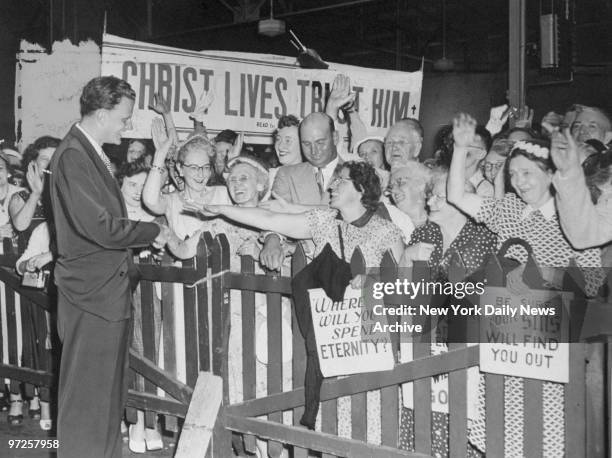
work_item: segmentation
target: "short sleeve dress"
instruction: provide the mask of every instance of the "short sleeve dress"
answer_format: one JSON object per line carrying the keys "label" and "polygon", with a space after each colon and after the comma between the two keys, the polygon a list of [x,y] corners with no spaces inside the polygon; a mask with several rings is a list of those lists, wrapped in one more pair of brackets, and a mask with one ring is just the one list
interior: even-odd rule
{"label": "short sleeve dress", "polygon": [[[345,259],[349,262],[354,251],[359,246],[367,268],[378,267],[382,260],[384,253],[392,248],[402,240],[402,231],[394,224],[373,213],[368,212],[356,221],[349,223],[339,219],[337,211],[332,209],[314,209],[306,213],[307,223],[310,229],[315,246],[315,256],[319,254],[328,242],[336,255],[342,256],[338,232],[339,225],[343,239]],[[376,390],[367,393],[367,442],[381,444],[381,426],[380,421],[381,415],[380,392]],[[347,438],[351,438],[351,397],[343,397],[338,399],[338,436]]]}
{"label": "short sleeve dress", "polygon": [[[586,294],[595,295],[604,277],[601,267],[601,255],[599,249],[589,249],[581,251],[574,250],[562,233],[557,212],[552,210],[550,206],[555,204],[553,198],[539,209],[534,209],[526,204],[514,193],[507,193],[502,199],[484,198],[475,220],[483,223],[498,236],[498,247],[508,238],[519,237],[525,240],[531,245],[538,265],[550,267],[567,267],[573,257],[586,275]],[[545,457],[564,456],[564,405],[563,384],[543,382],[543,411],[546,412],[543,425],[544,443],[543,453]],[[504,410],[507,418],[520,419],[522,425],[523,411],[523,379],[516,377],[505,377],[504,388]],[[522,454],[522,441],[518,433],[511,434],[512,424],[506,424],[506,454]],[[525,262],[527,255],[522,247],[510,247],[507,256]],[[521,450],[513,450],[518,446]]]}

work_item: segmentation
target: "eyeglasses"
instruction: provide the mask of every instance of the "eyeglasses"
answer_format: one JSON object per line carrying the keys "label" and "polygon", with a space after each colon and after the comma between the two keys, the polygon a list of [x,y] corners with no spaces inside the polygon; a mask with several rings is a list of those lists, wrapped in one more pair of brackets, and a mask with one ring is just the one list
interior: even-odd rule
{"label": "eyeglasses", "polygon": [[500,168],[504,165],[505,161],[499,161],[497,162],[484,162],[482,166],[484,170],[489,171],[496,170]]}
{"label": "eyeglasses", "polygon": [[188,169],[191,173],[196,174],[200,172],[204,173],[208,173],[212,170],[210,164],[202,165],[204,166],[199,166],[195,164],[182,164],[184,168]]}

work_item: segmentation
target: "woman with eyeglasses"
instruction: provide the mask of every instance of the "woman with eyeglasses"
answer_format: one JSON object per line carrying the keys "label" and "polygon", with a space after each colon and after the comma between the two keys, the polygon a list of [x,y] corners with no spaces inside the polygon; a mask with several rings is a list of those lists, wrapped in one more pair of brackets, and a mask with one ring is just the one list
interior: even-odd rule
{"label": "woman with eyeglasses", "polygon": [[170,229],[174,231],[180,239],[184,239],[207,226],[207,222],[197,217],[183,213],[183,203],[190,200],[201,205],[208,204],[232,204],[225,186],[208,186],[212,168],[211,159],[214,155],[214,146],[205,135],[194,135],[181,145],[177,155],[176,170],[184,182],[184,189],[166,194],[162,193],[161,189],[166,179],[168,171],[165,166],[165,162],[172,140],[168,139],[159,146],[155,153],[152,165],[144,185],[142,198],[145,205],[153,214],[166,216]]}

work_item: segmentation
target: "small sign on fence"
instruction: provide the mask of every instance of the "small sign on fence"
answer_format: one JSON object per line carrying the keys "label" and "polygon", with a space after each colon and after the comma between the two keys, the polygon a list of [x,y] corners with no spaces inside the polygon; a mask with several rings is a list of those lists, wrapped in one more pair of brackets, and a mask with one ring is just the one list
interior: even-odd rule
{"label": "small sign on fence", "polygon": [[367,308],[363,302],[360,291],[348,286],[343,301],[333,302],[321,288],[309,290],[311,310],[321,371],[325,377],[389,370],[394,368],[394,359],[389,334],[374,330],[376,321],[371,315],[372,311]]}
{"label": "small sign on fence", "polygon": [[569,317],[567,313],[572,294],[565,292],[540,290],[532,291],[526,296],[510,294],[507,288],[499,287],[487,287],[481,298],[481,306],[488,308],[489,312],[481,321],[480,371],[519,377],[524,377],[568,384],[569,374]]}

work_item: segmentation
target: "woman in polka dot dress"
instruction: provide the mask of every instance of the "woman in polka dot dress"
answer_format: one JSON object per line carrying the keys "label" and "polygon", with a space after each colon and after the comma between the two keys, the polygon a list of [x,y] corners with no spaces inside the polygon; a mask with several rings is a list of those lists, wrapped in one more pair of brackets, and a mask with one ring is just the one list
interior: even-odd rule
{"label": "woman in polka dot dress", "polygon": [[[508,157],[505,169],[515,193],[507,192],[502,199],[484,198],[464,191],[464,169],[467,147],[473,140],[476,123],[470,116],[463,114],[455,118],[453,133],[455,145],[448,181],[448,200],[464,212],[484,224],[498,236],[498,246],[509,238],[516,237],[526,240],[531,246],[545,281],[557,287],[561,286],[562,268],[567,267],[572,257],[585,273],[587,294],[595,295],[602,279],[600,250],[592,249],[581,251],[574,250],[562,233],[551,188],[554,166],[550,156],[548,142],[533,140],[516,142]],[[544,456],[563,456],[564,446],[563,402],[563,385],[554,383],[543,383],[543,397],[545,416],[543,425],[544,445]],[[523,391],[521,378],[505,377],[504,410],[507,416],[523,417]],[[521,289],[523,271],[527,256],[525,250],[515,246],[508,250],[507,256],[515,259],[522,264],[508,275],[508,285],[518,285]],[[507,438],[506,445],[523,442],[520,437]]]}
{"label": "woman in polka dot dress", "polygon": [[[432,279],[438,281],[448,281],[453,258],[458,257],[467,270],[466,276],[470,275],[484,266],[489,256],[494,252],[496,245],[496,236],[484,226],[476,223],[447,202],[446,195],[446,184],[449,172],[443,166],[432,170],[432,181],[427,190],[428,220],[413,232],[402,262],[404,266],[409,266],[414,261],[429,261]],[[448,457],[448,442],[449,418],[447,413],[439,412],[432,409],[432,452],[435,456]],[[400,448],[407,450],[414,450],[414,418],[413,409],[405,404],[401,412],[400,435]],[[432,343],[432,351],[438,353],[449,350],[444,342]],[[467,452],[468,457],[481,456],[470,441]],[[446,384],[447,377],[445,374],[435,381],[442,386]],[[477,386],[478,371],[475,367],[475,386]],[[410,384],[405,389],[411,389]]]}

